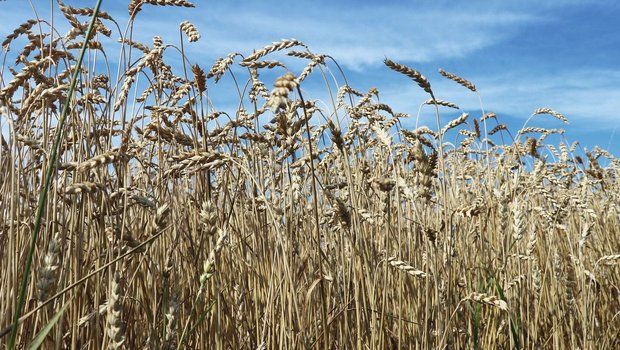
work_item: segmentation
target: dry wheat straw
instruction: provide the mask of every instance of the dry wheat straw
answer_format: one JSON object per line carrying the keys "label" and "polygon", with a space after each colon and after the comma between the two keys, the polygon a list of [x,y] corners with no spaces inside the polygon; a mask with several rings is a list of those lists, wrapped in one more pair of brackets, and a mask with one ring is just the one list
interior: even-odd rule
{"label": "dry wheat straw", "polygon": [[387,260],[390,265],[396,269],[403,271],[406,273],[416,277],[423,278],[424,278],[428,275],[426,273],[415,268],[403,261],[401,261],[394,257],[391,257]]}
{"label": "dry wheat straw", "polygon": [[122,346],[125,340],[123,323],[121,318],[121,314],[123,307],[122,299],[121,279],[120,274],[117,270],[113,276],[111,286],[110,284],[109,298],[107,306],[107,326],[106,330],[109,340],[109,349],[121,349]]}
{"label": "dry wheat straw", "polygon": [[175,293],[169,302],[168,307],[165,314],[166,322],[166,331],[165,336],[164,349],[168,350],[172,350],[177,348],[177,327],[179,315],[180,302],[178,293]]}
{"label": "dry wheat straw", "polygon": [[235,53],[230,53],[227,57],[223,58],[218,58],[207,74],[206,77],[208,78],[215,77],[216,84],[233,63],[235,58],[241,54]]}
{"label": "dry wheat straw", "polygon": [[39,22],[38,20],[30,19],[18,26],[12,33],[8,35],[2,43],[1,46],[5,48],[8,48],[12,41],[21,35],[28,34],[33,26]]}
{"label": "dry wheat straw", "polygon": [[286,109],[289,103],[288,95],[296,88],[298,84],[295,77],[292,73],[289,72],[275,80],[274,87],[266,103],[266,107],[269,107],[274,113],[280,109]]}
{"label": "dry wheat straw", "polygon": [[462,115],[457,118],[453,120],[448,123],[441,129],[440,134],[444,134],[448,131],[464,123],[465,123],[469,116],[469,114],[467,113],[463,113]]}
{"label": "dry wheat straw", "polygon": [[534,111],[533,115],[542,114],[547,114],[552,116],[558,119],[567,124],[569,124],[568,120],[565,116],[560,113],[549,108],[539,108]]}
{"label": "dry wheat straw", "polygon": [[499,124],[493,128],[493,129],[487,134],[492,135],[502,130],[506,130],[508,129],[507,125],[503,124]]}
{"label": "dry wheat straw", "polygon": [[473,92],[477,92],[475,85],[470,82],[469,81],[454,74],[450,73],[447,72],[442,69],[438,69],[439,73],[443,76],[458,83]]}
{"label": "dry wheat straw", "polygon": [[128,6],[128,11],[129,15],[134,16],[140,11],[143,4],[147,4],[161,6],[170,6],[187,7],[192,8],[196,6],[189,1],[183,0],[131,0]]}
{"label": "dry wheat straw", "polygon": [[496,113],[492,112],[487,112],[482,116],[480,121],[482,122],[487,120],[488,119],[497,119],[497,117]]}
{"label": "dry wheat straw", "polygon": [[57,282],[58,273],[61,265],[60,258],[60,235],[57,233],[50,239],[47,251],[44,256],[38,280],[36,284],[38,300],[41,302],[46,301],[54,292]]}
{"label": "dry wheat straw", "polygon": [[448,107],[455,109],[460,109],[460,107],[454,103],[448,101],[442,100],[429,99],[425,101],[424,104],[429,105],[438,105]]}
{"label": "dry wheat straw", "polygon": [[508,311],[508,304],[504,301],[495,296],[482,293],[477,293],[473,292],[466,297],[465,300],[471,300],[477,302],[481,304],[493,306],[498,308],[503,311]]}
{"label": "dry wheat straw", "polygon": [[76,169],[80,172],[85,172],[98,167],[109,164],[119,159],[119,154],[118,150],[114,149],[93,157],[79,164]]}
{"label": "dry wheat straw", "polygon": [[407,76],[414,80],[421,88],[432,96],[433,94],[430,83],[428,81],[421,73],[404,65],[396,63],[386,58],[384,61],[385,65],[391,69]]}
{"label": "dry wheat straw", "polygon": [[180,29],[187,35],[190,42],[196,42],[200,39],[200,35],[195,25],[190,22],[186,20],[187,21],[183,21],[180,25]]}
{"label": "dry wheat straw", "polygon": [[[311,54],[299,40],[285,40],[263,47],[236,63],[238,53],[230,53],[204,71],[183,49],[183,39],[193,41],[199,35],[188,21],[181,26],[180,49],[156,36],[146,44],[121,35],[120,45],[107,40],[91,41],[92,59],[83,67],[57,165],[54,196],[47,199],[46,227],[55,234],[42,254],[35,287],[27,291],[26,299],[40,301],[22,320],[21,342],[46,323],[50,305],[59,305],[68,291],[80,288],[81,300],[75,299],[49,336],[62,347],[98,344],[112,348],[309,348],[321,341],[323,348],[485,348],[500,344],[506,347],[613,348],[617,331],[617,254],[612,254],[619,221],[618,159],[605,150],[578,150],[578,143],[554,145],[551,136],[565,131],[526,125],[515,134],[525,139],[506,144],[490,136],[509,128],[491,112],[467,121],[466,113],[434,131],[424,125],[415,130],[375,87],[361,93],[347,84],[344,75],[328,79],[332,107],[300,95],[309,74],[324,73],[325,55]],[[49,161],[46,153],[76,57],[74,49],[82,45],[86,27],[79,20],[93,10],[60,4],[68,32],[58,35],[41,23],[42,33],[34,33],[35,20],[24,23],[5,39],[7,77],[1,90],[0,193],[0,241],[1,285],[13,285],[19,273],[14,269],[24,252],[24,237],[29,233],[36,199],[32,190],[41,187],[41,167]],[[419,105],[432,105],[439,121],[446,117],[437,106],[459,109],[455,103],[434,98],[429,82],[415,70],[386,59],[388,68],[409,76],[433,97]],[[216,87],[239,97],[237,107],[216,109],[222,103],[206,84],[209,77],[217,82],[231,69],[230,82]],[[125,50],[118,77],[102,73],[110,44]],[[297,76],[290,73],[276,79],[272,93],[261,79],[299,59],[308,60]],[[11,315],[14,299],[9,289],[0,289],[0,315]],[[183,1],[130,1],[133,15],[142,4],[183,5]],[[106,19],[95,24],[98,35],[111,34]],[[472,83],[446,72],[445,76],[476,92]],[[129,18],[129,33],[141,30],[139,21]],[[549,114],[565,122],[560,113],[540,108],[535,114]],[[481,123],[495,118],[495,126],[487,135]],[[95,276],[119,264],[108,279]],[[440,140],[446,133],[455,135],[451,144]],[[123,327],[126,321],[149,327]],[[192,73],[172,63],[179,59]],[[122,291],[120,271],[128,277]],[[63,282],[78,281],[56,292]],[[54,243],[63,236],[72,244]],[[276,61],[266,56],[280,51]]]}
{"label": "dry wheat straw", "polygon": [[295,39],[283,39],[278,42],[273,42],[272,44],[268,45],[248,56],[243,60],[244,64],[249,62],[254,61],[271,53],[298,46],[307,47],[302,42]]}
{"label": "dry wheat straw", "polygon": [[74,183],[69,186],[65,189],[65,193],[68,194],[93,193],[98,191],[103,187],[99,184],[97,184],[90,182],[83,182],[79,183]]}

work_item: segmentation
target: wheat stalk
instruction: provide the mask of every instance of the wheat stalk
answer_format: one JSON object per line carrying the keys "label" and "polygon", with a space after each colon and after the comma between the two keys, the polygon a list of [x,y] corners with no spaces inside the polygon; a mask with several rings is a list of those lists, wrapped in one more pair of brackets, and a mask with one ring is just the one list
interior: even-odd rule
{"label": "wheat stalk", "polygon": [[121,314],[123,307],[121,299],[121,294],[122,294],[120,273],[116,271],[113,276],[109,294],[109,299],[107,305],[107,327],[106,331],[110,341],[109,346],[110,349],[120,349],[125,340],[122,320],[121,318]]}
{"label": "wheat stalk", "polygon": [[504,301],[495,296],[482,293],[477,293],[473,292],[467,296],[464,300],[469,300],[477,302],[484,305],[488,305],[496,307],[503,311],[508,311],[508,304]]}
{"label": "wheat stalk", "polygon": [[404,65],[396,63],[386,58],[384,61],[385,65],[391,69],[407,76],[414,80],[417,84],[434,98],[430,83],[428,81],[421,73]]}
{"label": "wheat stalk", "polygon": [[398,259],[394,257],[390,257],[387,261],[390,265],[396,269],[403,271],[408,274],[419,278],[423,278],[428,277],[426,273],[415,268],[409,265],[405,262]]}
{"label": "wheat stalk", "polygon": [[187,35],[190,42],[196,42],[200,39],[200,35],[195,25],[190,22],[186,20],[181,23],[180,26],[181,31],[182,31]]}
{"label": "wheat stalk", "polygon": [[473,92],[477,92],[475,85],[473,84],[469,81],[454,74],[447,72],[442,69],[438,69],[439,73],[443,76],[458,83]]}

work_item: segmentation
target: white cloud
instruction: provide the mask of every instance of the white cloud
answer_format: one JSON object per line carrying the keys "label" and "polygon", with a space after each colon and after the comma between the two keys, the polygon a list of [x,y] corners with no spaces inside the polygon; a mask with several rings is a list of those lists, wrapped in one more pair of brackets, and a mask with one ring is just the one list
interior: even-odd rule
{"label": "white cloud", "polygon": [[[330,54],[349,69],[362,70],[380,65],[385,56],[401,61],[420,63],[450,58],[463,58],[473,53],[507,41],[519,35],[529,25],[557,20],[560,15],[557,10],[565,7],[586,4],[584,0],[558,0],[543,2],[531,0],[472,1],[459,2],[442,0],[426,1],[379,2],[318,1],[306,2],[302,1],[286,3],[267,0],[259,2],[211,2],[203,5],[199,12],[188,12],[192,20],[204,34],[203,50],[214,52],[220,56],[235,51],[245,53],[281,38],[296,38],[302,40],[315,52]],[[593,0],[587,4],[605,3],[610,0]]]}
{"label": "white cloud", "polygon": [[[567,126],[554,119],[537,118],[533,123],[554,128],[561,128],[592,132],[612,129],[620,124],[620,91],[617,87],[617,83],[620,79],[620,70],[583,69],[581,70],[563,70],[551,73],[533,71],[527,72],[522,71],[506,73],[496,76],[473,76],[465,77],[475,84],[482,97],[485,110],[497,112],[499,117],[503,115],[510,115],[524,122],[536,108],[549,107],[565,115],[572,123]],[[417,111],[419,104],[429,97],[412,82],[404,79],[399,82],[382,89],[384,100],[396,110],[406,112]],[[475,112],[480,111],[479,101],[475,94],[453,82],[434,74],[429,77],[437,98],[448,100],[457,104],[466,111]]]}
{"label": "white cloud", "polygon": [[298,14],[290,9],[271,2],[261,2],[260,6],[244,6],[243,11],[239,8],[214,4],[212,9],[205,9],[208,15],[191,18],[205,34],[205,46],[222,55],[232,51],[258,48],[282,37],[293,37],[304,41],[313,51],[332,55],[341,63],[350,68],[359,70],[371,65],[380,65],[385,55],[397,60],[428,62],[441,58],[462,57],[472,52],[488,47],[517,34],[519,28],[540,18],[523,12],[477,8],[447,7],[439,10],[436,6],[422,6],[410,2],[387,5],[367,4],[346,5],[333,4],[309,5]]}

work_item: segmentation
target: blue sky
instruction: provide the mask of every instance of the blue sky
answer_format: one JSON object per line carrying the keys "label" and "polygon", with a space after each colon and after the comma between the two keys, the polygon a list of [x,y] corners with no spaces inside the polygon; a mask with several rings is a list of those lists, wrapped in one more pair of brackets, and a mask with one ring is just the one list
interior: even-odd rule
{"label": "blue sky", "polygon": [[[620,2],[613,0],[556,0],[384,1],[196,1],[196,9],[146,6],[137,18],[134,36],[149,43],[153,35],[161,35],[165,42],[178,43],[178,24],[186,18],[197,26],[202,36],[200,42],[185,45],[190,59],[208,69],[216,58],[232,52],[248,53],[280,38],[296,38],[307,44],[313,52],[332,55],[343,67],[351,86],[359,90],[378,87],[383,102],[388,103],[397,111],[416,115],[421,102],[428,98],[423,91],[408,79],[386,68],[382,63],[385,57],[419,70],[429,79],[437,97],[456,103],[473,116],[480,117],[479,99],[472,93],[436,73],[439,67],[473,81],[481,94],[485,110],[496,112],[501,122],[507,123],[516,131],[536,108],[549,107],[564,114],[572,123],[567,126],[548,116],[538,116],[528,125],[566,129],[566,141],[578,140],[589,150],[598,145],[620,156]],[[24,0],[0,0],[0,33],[3,38],[15,27],[33,15],[30,5]],[[104,0],[102,8],[124,25],[127,21],[126,1]],[[305,89],[320,98],[325,90],[318,76],[307,81]],[[235,96],[228,96],[225,81],[219,88],[221,108],[234,108]],[[49,16],[50,1],[33,1],[42,17]],[[434,126],[432,111],[424,108],[419,123]],[[289,60],[291,69],[298,73],[304,66]],[[67,1],[67,5],[94,4],[96,1]]]}

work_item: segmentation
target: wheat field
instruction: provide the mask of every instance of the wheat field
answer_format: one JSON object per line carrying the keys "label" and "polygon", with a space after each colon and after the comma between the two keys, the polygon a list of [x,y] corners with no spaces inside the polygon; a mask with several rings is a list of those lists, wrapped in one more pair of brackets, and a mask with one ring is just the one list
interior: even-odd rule
{"label": "wheat field", "polygon": [[[424,74],[386,58],[385,71],[417,85],[429,96],[419,107],[433,117],[411,127],[417,115],[397,112],[379,99],[379,90],[359,91],[348,85],[335,57],[314,53],[301,41],[286,38],[250,52],[234,52],[209,66],[194,63],[184,48],[201,43],[198,27],[180,20],[178,42],[167,43],[157,36],[149,43],[133,41],[134,21],[145,5],[194,7],[186,0],[129,1],[127,23],[118,23],[110,13],[56,3],[54,10],[70,29],[64,33],[46,19],[30,19],[9,33],[2,33],[0,92],[0,327],[2,348],[24,348],[41,334],[40,349],[620,349],[620,160],[602,149],[587,150],[565,140],[561,127],[569,119],[551,108],[537,108],[522,128],[511,132],[500,116],[484,109],[464,112],[455,103],[440,99]],[[236,110],[219,110],[209,91],[224,79],[232,83],[231,96],[239,96]],[[303,86],[308,76],[324,79],[329,100],[321,105]],[[449,79],[478,96],[474,83],[441,69],[434,79]],[[557,130],[534,126],[543,117],[559,126]],[[50,185],[44,202],[40,198],[48,179]],[[119,56],[118,67],[110,66],[110,58]],[[83,45],[87,57],[79,64]],[[20,325],[10,329],[17,314]],[[174,55],[179,64],[166,63]],[[109,37],[117,44],[102,44]]]}

